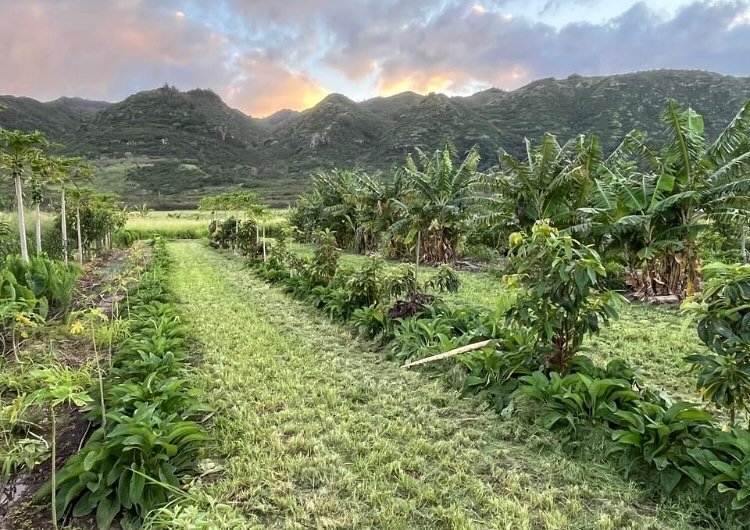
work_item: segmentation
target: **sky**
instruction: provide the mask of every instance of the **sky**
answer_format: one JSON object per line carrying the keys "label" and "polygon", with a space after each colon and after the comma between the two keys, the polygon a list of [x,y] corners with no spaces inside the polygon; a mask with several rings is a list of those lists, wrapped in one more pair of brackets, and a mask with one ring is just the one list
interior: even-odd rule
{"label": "sky", "polygon": [[46,101],[65,95],[112,101],[168,83],[182,89],[211,88],[231,106],[253,116],[265,116],[284,108],[300,110],[310,107],[333,91],[357,100],[390,95],[406,90],[465,95],[490,87],[512,90],[538,78],[612,74],[664,68],[701,69],[739,76],[750,76],[750,0],[202,0],[0,0],[0,94],[27,96]]}

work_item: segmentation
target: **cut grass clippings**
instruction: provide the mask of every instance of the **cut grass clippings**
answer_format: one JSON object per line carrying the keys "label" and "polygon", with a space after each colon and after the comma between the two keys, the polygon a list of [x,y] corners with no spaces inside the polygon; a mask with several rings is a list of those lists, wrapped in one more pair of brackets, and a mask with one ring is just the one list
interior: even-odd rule
{"label": "cut grass clippings", "polygon": [[554,446],[541,442],[532,425],[514,417],[506,421],[481,406],[477,399],[461,399],[442,379],[402,369],[367,344],[354,339],[348,330],[256,278],[238,261],[204,247],[199,241],[170,242],[168,248],[174,261],[170,286],[179,299],[179,309],[203,353],[204,368],[191,383],[204,391],[203,400],[216,409],[212,431],[214,456],[220,458],[226,471],[215,481],[199,486],[222,502],[233,504],[245,517],[249,528],[385,528],[389,529],[548,528],[689,528],[686,506],[661,507],[647,501],[641,488],[623,479],[609,464],[568,457]]}

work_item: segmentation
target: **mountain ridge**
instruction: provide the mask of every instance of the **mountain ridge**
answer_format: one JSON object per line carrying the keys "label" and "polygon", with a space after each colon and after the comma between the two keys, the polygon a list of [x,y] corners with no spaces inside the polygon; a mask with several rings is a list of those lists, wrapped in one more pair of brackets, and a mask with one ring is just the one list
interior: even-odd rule
{"label": "mountain ridge", "polygon": [[606,150],[612,149],[629,130],[638,128],[657,138],[662,130],[657,118],[669,98],[703,113],[709,137],[726,124],[750,96],[750,77],[735,77],[695,70],[657,70],[607,76],[586,77],[574,74],[564,79],[541,78],[515,90],[486,89],[465,97],[408,92],[356,102],[342,94],[331,93],[315,105],[302,111],[283,109],[264,118],[254,118],[228,106],[215,92],[203,88],[182,92],[170,86],[139,92],[117,103],[97,102],[76,98],[64,98],[44,103],[26,97],[0,96],[7,109],[0,112],[0,127],[41,130],[67,146],[66,152],[82,154],[93,160],[105,174],[96,184],[136,202],[156,196],[193,204],[200,195],[228,188],[245,187],[259,192],[278,203],[289,202],[309,185],[309,174],[334,167],[386,170],[398,164],[416,148],[432,150],[449,141],[462,153],[476,145],[482,157],[482,168],[495,164],[499,147],[521,157],[523,137],[535,140],[547,131],[566,139],[578,133],[597,134]]}

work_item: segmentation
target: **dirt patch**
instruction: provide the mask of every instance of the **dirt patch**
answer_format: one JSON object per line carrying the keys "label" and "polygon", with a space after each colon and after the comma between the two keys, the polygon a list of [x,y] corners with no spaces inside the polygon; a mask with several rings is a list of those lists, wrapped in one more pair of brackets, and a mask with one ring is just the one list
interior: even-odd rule
{"label": "dirt patch", "polygon": [[[48,499],[47,504],[33,503],[33,496],[38,489],[51,478],[51,468],[49,459],[30,471],[24,471],[12,479],[0,493],[0,530],[16,530],[53,528],[51,521],[51,512]],[[58,421],[56,465],[58,471],[72,455],[76,454],[89,435],[90,423],[78,409],[66,408],[59,414]],[[93,521],[82,520],[76,520],[75,526],[81,528],[97,528]],[[49,425],[45,425],[45,431],[49,431]]]}

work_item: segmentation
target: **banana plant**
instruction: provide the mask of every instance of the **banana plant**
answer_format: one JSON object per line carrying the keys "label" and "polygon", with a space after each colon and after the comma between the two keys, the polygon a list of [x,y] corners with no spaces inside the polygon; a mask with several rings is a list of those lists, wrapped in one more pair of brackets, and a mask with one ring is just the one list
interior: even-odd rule
{"label": "banana plant", "polygon": [[444,149],[435,151],[431,156],[416,149],[417,161],[409,154],[404,170],[404,180],[405,188],[402,197],[392,201],[400,217],[388,230],[393,234],[400,234],[406,243],[415,250],[417,268],[421,260],[430,263],[453,263],[456,259],[462,229],[470,216],[470,208],[482,201],[477,189],[483,177],[477,169],[480,157],[477,150],[472,148],[458,164],[454,162],[455,154],[449,144]]}
{"label": "banana plant", "polygon": [[604,164],[610,178],[604,180],[606,185],[594,192],[594,208],[586,207],[582,211],[593,222],[610,223],[612,237],[618,239],[623,228],[636,229],[635,239],[642,259],[646,260],[650,269],[659,268],[668,293],[690,296],[701,289],[701,266],[696,237],[714,221],[726,223],[746,223],[750,215],[750,100],[743,106],[735,117],[712,143],[705,136],[703,117],[690,108],[684,109],[672,100],[667,105],[661,117],[668,138],[659,149],[648,145],[642,134],[636,131],[630,132]]}

